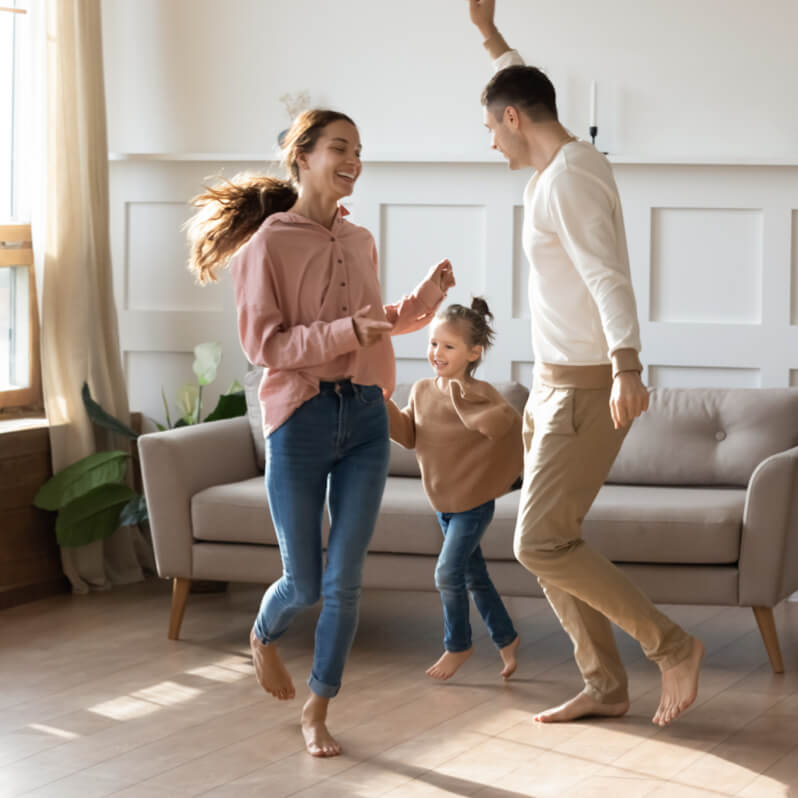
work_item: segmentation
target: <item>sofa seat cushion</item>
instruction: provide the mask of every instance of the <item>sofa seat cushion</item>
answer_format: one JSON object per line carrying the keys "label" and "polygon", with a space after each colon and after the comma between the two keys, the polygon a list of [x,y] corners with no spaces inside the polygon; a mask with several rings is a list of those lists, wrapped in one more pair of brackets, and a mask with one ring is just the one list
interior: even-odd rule
{"label": "sofa seat cushion", "polygon": [[[645,563],[729,564],[738,561],[745,490],[730,488],[679,488],[607,484],[602,487],[584,523],[584,537],[589,544],[615,562]],[[193,496],[191,511],[195,539],[204,541],[276,545],[277,541],[268,509],[263,477],[259,476],[242,482],[213,486]],[[435,513],[427,501],[420,478],[389,476],[376,528],[369,551],[384,553],[438,555],[442,537]],[[513,536],[521,491],[515,491],[497,499],[494,518],[482,541],[482,552],[488,560],[513,560]]]}
{"label": "sofa seat cushion", "polygon": [[242,543],[277,544],[276,538],[268,506],[263,475],[238,482],[212,486],[194,495],[191,502],[192,527],[195,540],[219,542]]}
{"label": "sofa seat cushion", "polygon": [[738,562],[739,556],[743,511],[746,493],[744,489],[728,488],[691,488],[605,484],[600,491],[584,522],[583,531],[585,540],[614,562],[650,563],[728,564]]}

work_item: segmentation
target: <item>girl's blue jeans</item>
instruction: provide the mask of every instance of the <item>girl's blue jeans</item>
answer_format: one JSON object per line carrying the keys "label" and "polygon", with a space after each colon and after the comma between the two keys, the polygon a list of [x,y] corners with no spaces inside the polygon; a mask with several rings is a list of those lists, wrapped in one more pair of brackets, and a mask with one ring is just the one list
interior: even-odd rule
{"label": "girl's blue jeans", "polygon": [[[347,380],[334,383],[322,382],[319,394],[302,405],[266,439],[266,463],[265,480],[270,509],[282,557],[283,575],[265,591],[254,626],[255,636],[265,644],[279,638],[299,611],[322,598],[323,604],[316,628],[314,658],[308,685],[317,696],[334,697],[340,689],[343,670],[357,628],[362,569],[384,490],[390,450],[387,414],[381,389],[377,386],[360,386]],[[326,495],[329,499],[330,529],[325,560],[323,564],[322,521]]]}
{"label": "girl's blue jeans", "polygon": [[503,648],[516,638],[517,633],[506,609],[488,574],[486,564],[480,548],[480,542],[494,515],[495,502],[493,500],[467,511],[456,513],[437,513],[444,540],[435,571],[435,583],[442,599],[444,622],[444,648],[451,652],[461,652],[471,648],[472,640],[469,618],[469,592],[489,632],[492,640],[498,648]]}

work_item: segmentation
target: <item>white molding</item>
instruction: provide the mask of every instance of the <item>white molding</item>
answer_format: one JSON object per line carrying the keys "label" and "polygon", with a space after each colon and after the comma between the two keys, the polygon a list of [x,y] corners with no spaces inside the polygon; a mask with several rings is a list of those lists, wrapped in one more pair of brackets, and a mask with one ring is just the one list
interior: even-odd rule
{"label": "white molding", "polygon": [[[612,164],[622,166],[701,166],[724,167],[775,167],[798,168],[798,160],[778,159],[764,159],[748,157],[735,157],[660,155],[627,155],[610,153],[606,156]],[[279,160],[265,153],[147,153],[109,152],[108,157],[111,162],[133,161],[138,162],[236,162],[243,163],[260,162],[278,166]],[[422,157],[409,157],[399,154],[388,153],[364,159],[364,163],[381,163],[492,164],[505,165],[504,159],[498,154],[492,157],[462,155],[458,156],[448,153],[431,153]]]}

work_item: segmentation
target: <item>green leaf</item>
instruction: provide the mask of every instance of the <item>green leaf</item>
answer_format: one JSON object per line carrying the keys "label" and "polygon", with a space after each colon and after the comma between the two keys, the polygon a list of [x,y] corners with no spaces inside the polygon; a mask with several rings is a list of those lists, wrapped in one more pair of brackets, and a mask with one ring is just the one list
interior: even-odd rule
{"label": "green leaf", "polygon": [[138,438],[138,433],[105,411],[91,396],[88,385],[84,382],[82,389],[82,397],[85,409],[91,421],[101,427],[106,428],[117,434],[134,440]]}
{"label": "green leaf", "polygon": [[120,512],[136,494],[131,488],[122,484],[104,484],[69,503],[60,510],[56,523],[56,536],[60,545],[70,547],[84,545],[110,536],[120,526]]}
{"label": "green leaf", "polygon": [[232,384],[229,389],[224,393],[227,395],[237,393],[244,390],[244,387],[240,384],[238,380],[234,380]]}
{"label": "green leaf", "polygon": [[130,454],[123,451],[112,451],[93,454],[81,459],[57,473],[41,487],[34,498],[34,505],[44,510],[58,510],[79,497],[86,494],[99,486],[111,483],[120,483],[124,476]]}
{"label": "green leaf", "polygon": [[145,497],[141,495],[135,495],[122,510],[119,519],[119,526],[133,526],[148,520],[148,511]]}
{"label": "green leaf", "polygon": [[231,418],[243,415],[245,415],[247,411],[245,395],[243,391],[239,391],[235,393],[224,394],[220,396],[216,407],[204,420],[206,422]]}
{"label": "green leaf", "polygon": [[207,342],[198,345],[194,348],[195,360],[193,364],[193,370],[198,379],[200,386],[208,385],[215,380],[217,374],[217,370],[222,358],[222,351],[221,344],[214,342]]}
{"label": "green leaf", "polygon": [[166,416],[167,428],[171,428],[172,426],[168,405],[163,387],[162,385],[161,390],[161,394]]}

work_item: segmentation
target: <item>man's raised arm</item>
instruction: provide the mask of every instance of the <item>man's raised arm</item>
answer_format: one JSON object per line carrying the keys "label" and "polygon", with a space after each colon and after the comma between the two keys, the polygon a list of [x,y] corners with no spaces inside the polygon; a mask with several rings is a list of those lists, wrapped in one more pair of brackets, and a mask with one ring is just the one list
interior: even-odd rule
{"label": "man's raised arm", "polygon": [[495,11],[495,0],[468,0],[470,19],[483,36],[483,44],[493,62],[511,49],[496,26],[494,21]]}

